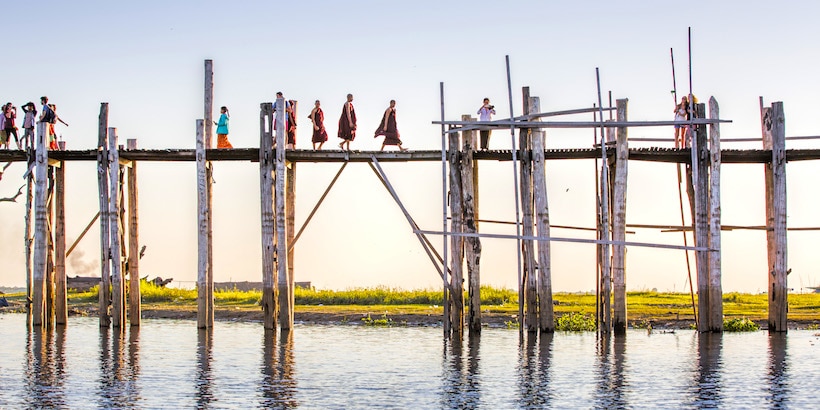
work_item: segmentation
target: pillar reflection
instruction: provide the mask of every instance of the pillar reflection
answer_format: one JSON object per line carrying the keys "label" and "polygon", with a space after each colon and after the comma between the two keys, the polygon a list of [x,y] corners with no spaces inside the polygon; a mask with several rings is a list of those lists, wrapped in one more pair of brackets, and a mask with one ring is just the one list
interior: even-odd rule
{"label": "pillar reflection", "polygon": [[525,408],[542,408],[550,406],[553,394],[550,388],[550,367],[553,333],[527,333],[526,338],[519,340],[519,361],[518,366],[519,400]]}
{"label": "pillar reflection", "polygon": [[701,333],[696,335],[698,344],[697,349],[697,367],[694,372],[692,381],[694,393],[693,401],[695,406],[702,408],[715,408],[720,407],[722,401],[721,394],[721,387],[722,383],[721,376],[721,357],[722,341],[723,335],[719,333]]}
{"label": "pillar reflection", "polygon": [[197,358],[196,387],[196,395],[197,408],[206,408],[214,399],[212,388],[212,373],[211,364],[213,356],[212,348],[213,348],[213,328],[205,328],[203,329],[198,329]]}
{"label": "pillar reflection", "polygon": [[463,338],[454,337],[444,341],[442,359],[442,383],[441,404],[442,408],[475,408],[479,406],[481,397],[480,360],[480,333],[470,331],[467,335],[467,352],[465,357]]}
{"label": "pillar reflection", "polygon": [[789,377],[787,355],[788,340],[786,332],[776,332],[768,334],[769,350],[768,376],[769,384],[769,395],[768,400],[770,408],[779,408],[788,407],[789,389]]}
{"label": "pillar reflection", "polygon": [[265,329],[263,339],[262,365],[261,367],[262,379],[260,388],[262,399],[259,407],[268,408],[298,408],[300,403],[295,399],[297,387],[293,346],[293,330],[283,330],[279,336],[279,342],[277,347],[277,334],[276,330]]}
{"label": "pillar reflection", "polygon": [[595,395],[596,408],[623,408],[628,407],[623,391],[626,384],[624,371],[625,365],[626,335],[611,335],[607,333],[598,334],[596,365],[598,371]]}

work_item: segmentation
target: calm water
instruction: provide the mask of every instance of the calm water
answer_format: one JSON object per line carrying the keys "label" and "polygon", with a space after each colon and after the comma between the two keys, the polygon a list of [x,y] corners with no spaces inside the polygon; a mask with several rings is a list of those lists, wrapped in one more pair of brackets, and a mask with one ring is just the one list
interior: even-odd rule
{"label": "calm water", "polygon": [[440,328],[371,328],[359,326],[298,326],[290,333],[265,332],[259,323],[218,322],[212,332],[198,331],[193,321],[145,320],[141,329],[130,329],[124,334],[99,329],[97,318],[71,318],[67,328],[53,332],[27,331],[23,314],[0,315],[0,408],[411,408],[713,408],[818,408],[820,377],[820,338],[815,331],[792,331],[785,335],[769,336],[767,332],[700,336],[691,331],[649,335],[644,331],[632,331],[624,338],[600,339],[593,333],[559,333],[549,337],[520,339],[516,330],[485,329],[479,338],[468,338],[461,343],[443,341]]}

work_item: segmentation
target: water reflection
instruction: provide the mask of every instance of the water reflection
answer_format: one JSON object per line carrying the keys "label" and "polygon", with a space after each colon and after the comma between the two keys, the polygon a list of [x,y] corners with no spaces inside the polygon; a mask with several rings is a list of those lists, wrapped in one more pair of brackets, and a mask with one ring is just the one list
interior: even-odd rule
{"label": "water reflection", "polygon": [[196,388],[197,408],[209,408],[209,404],[214,401],[214,395],[212,391],[212,382],[213,378],[211,368],[211,364],[213,357],[213,328],[198,329],[197,355]]}
{"label": "water reflection", "polygon": [[57,326],[52,329],[43,329],[39,327],[29,327],[26,342],[26,367],[25,371],[26,381],[25,389],[28,406],[34,408],[44,408],[65,407],[63,384],[65,377],[65,326]]}
{"label": "water reflection", "polygon": [[769,370],[768,375],[769,383],[769,395],[768,400],[771,407],[778,408],[788,406],[789,402],[788,398],[790,393],[789,388],[787,356],[787,336],[785,332],[769,333],[768,345],[769,351]]}
{"label": "water reflection", "polygon": [[722,383],[721,376],[722,369],[721,358],[721,354],[723,335],[719,333],[701,333],[697,335],[698,346],[697,350],[698,364],[696,371],[694,373],[692,382],[695,391],[694,400],[695,407],[706,408],[715,408],[720,406],[722,401],[721,392],[721,387]]}
{"label": "water reflection", "polygon": [[441,402],[443,408],[475,408],[479,405],[481,398],[481,389],[479,365],[480,361],[480,333],[468,333],[467,338],[467,356],[464,355],[464,342],[463,338],[454,337],[444,341],[443,347],[442,364],[443,371],[442,380],[443,381]]}
{"label": "water reflection", "polygon": [[261,370],[262,374],[262,383],[260,387],[262,399],[259,407],[268,408],[297,408],[299,404],[295,397],[297,389],[297,385],[294,367],[293,344],[293,331],[282,330],[279,337],[279,344],[277,350],[276,341],[277,331],[265,329],[263,339],[263,349]]}
{"label": "water reflection", "polygon": [[553,333],[528,333],[526,338],[519,338],[519,361],[518,366],[519,400],[523,407],[530,408],[538,408],[549,407],[553,398],[553,393],[550,387],[550,365],[552,354]]}
{"label": "water reflection", "polygon": [[595,396],[595,408],[622,408],[627,407],[627,400],[624,393],[624,388],[627,384],[624,371],[625,363],[626,335],[599,334],[597,341],[597,355],[596,359],[597,377]]}
{"label": "water reflection", "polygon": [[100,330],[99,381],[99,391],[98,395],[99,405],[104,408],[132,408],[139,399],[139,392],[135,385],[137,381],[133,376],[134,372],[126,359],[126,352],[133,352],[132,348],[126,344],[125,328],[116,328],[112,330],[104,326]]}

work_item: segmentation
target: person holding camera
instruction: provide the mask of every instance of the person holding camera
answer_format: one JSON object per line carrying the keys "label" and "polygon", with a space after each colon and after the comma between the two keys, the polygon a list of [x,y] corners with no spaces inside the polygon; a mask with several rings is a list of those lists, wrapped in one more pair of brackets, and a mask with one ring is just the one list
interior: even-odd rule
{"label": "person holding camera", "polygon": [[12,134],[13,135],[18,149],[20,149],[20,144],[19,139],[17,133],[17,128],[15,124],[17,108],[10,102],[5,105],[3,110],[4,120],[4,128],[7,137],[6,142],[6,147],[8,150]]}
{"label": "person holding camera", "polygon": [[[489,98],[484,98],[482,106],[479,109],[477,113],[479,116],[479,121],[491,121],[491,116],[496,114],[496,112],[493,105],[490,105],[490,101]],[[488,150],[489,139],[491,134],[491,129],[485,130],[480,130],[480,150]]]}
{"label": "person holding camera", "polygon": [[36,117],[37,113],[35,105],[33,102],[29,102],[21,107],[24,113],[23,128],[24,130],[22,140],[22,146],[27,149],[34,149],[34,129],[36,121]]}

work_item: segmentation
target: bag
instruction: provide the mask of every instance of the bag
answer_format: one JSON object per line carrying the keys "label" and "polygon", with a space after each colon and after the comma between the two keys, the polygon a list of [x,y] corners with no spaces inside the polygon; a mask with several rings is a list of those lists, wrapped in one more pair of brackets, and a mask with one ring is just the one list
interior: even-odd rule
{"label": "bag", "polygon": [[54,112],[51,108],[46,106],[44,111],[43,112],[42,122],[51,123],[55,123],[56,121],[56,117]]}

